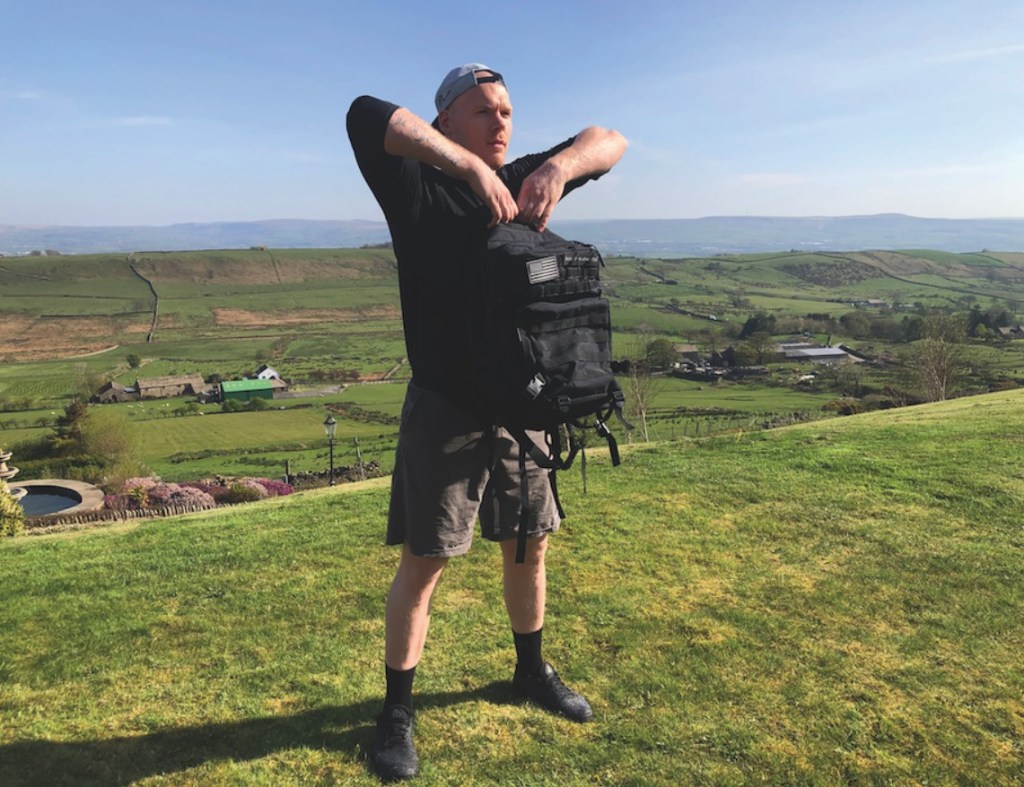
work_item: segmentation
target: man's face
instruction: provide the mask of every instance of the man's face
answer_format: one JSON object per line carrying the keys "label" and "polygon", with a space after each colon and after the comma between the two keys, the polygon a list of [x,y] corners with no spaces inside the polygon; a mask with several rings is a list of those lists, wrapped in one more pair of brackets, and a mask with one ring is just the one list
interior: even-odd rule
{"label": "man's face", "polygon": [[461,95],[445,110],[439,114],[439,124],[443,133],[451,139],[477,155],[494,170],[500,168],[504,163],[512,130],[512,108],[507,90],[501,83],[492,82],[475,86]]}

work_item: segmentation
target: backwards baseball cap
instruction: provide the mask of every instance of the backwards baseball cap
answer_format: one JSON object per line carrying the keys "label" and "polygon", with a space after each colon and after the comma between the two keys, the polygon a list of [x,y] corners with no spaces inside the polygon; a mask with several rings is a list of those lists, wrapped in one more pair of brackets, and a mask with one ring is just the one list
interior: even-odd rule
{"label": "backwards baseball cap", "polygon": [[[461,95],[468,90],[481,84],[494,82],[505,85],[503,78],[500,73],[483,64],[477,63],[470,63],[455,68],[448,72],[437,91],[435,98],[435,106],[438,113],[447,108]],[[477,71],[485,71],[490,73],[485,75],[477,75]]]}

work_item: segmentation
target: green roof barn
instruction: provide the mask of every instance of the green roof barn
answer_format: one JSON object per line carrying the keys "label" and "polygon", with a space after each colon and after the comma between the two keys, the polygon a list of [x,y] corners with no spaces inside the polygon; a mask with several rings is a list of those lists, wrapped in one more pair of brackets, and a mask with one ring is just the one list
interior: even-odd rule
{"label": "green roof barn", "polygon": [[269,399],[273,398],[274,387],[270,379],[246,379],[242,380],[224,381],[220,383],[221,389],[221,401],[233,400],[247,402],[256,398]]}

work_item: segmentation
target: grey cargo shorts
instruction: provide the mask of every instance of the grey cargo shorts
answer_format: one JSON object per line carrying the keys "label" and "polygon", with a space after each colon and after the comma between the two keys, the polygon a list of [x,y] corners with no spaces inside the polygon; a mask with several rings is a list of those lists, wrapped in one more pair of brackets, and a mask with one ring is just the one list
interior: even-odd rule
{"label": "grey cargo shorts", "polygon": [[[518,532],[520,496],[518,443],[505,429],[489,427],[475,414],[457,406],[438,393],[410,384],[406,392],[393,475],[387,535],[388,545],[407,543],[414,556],[443,557],[465,554],[470,549],[475,521],[479,515],[482,537],[493,542],[514,539]],[[559,530],[560,522],[547,472],[527,457],[529,515],[528,536],[536,537]],[[543,446],[542,433],[529,434]]]}

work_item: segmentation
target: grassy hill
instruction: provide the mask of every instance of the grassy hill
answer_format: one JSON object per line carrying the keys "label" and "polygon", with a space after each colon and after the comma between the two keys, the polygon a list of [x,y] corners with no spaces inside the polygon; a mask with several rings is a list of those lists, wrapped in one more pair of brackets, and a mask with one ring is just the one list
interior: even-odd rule
{"label": "grassy hill", "polygon": [[[397,280],[392,253],[384,249],[257,249],[201,252],[162,252],[3,259],[0,265],[0,324],[5,340],[0,350],[11,361],[66,359],[120,346],[120,352],[86,363],[99,370],[132,350],[148,358],[194,361],[203,374],[244,361],[273,358],[285,368],[316,360],[346,361],[361,371],[402,359]],[[713,313],[723,322],[746,319],[753,308],[778,313],[830,312],[837,317],[853,308],[849,301],[872,298],[941,308],[967,301],[983,309],[1012,300],[1024,303],[1024,254],[962,254],[928,251],[899,252],[797,252],[645,261],[630,257],[611,257],[604,278],[615,307],[617,329],[627,333],[643,326],[683,336],[708,327],[707,322],[664,310],[670,302],[703,314]],[[154,336],[146,343],[155,309],[157,314]]]}
{"label": "grassy hill", "polygon": [[[327,468],[321,425],[327,407],[362,407],[362,420],[338,412],[345,463],[356,461],[352,440],[358,436],[367,455],[389,463],[403,383],[408,377],[393,254],[387,249],[254,249],[220,251],[165,252],[0,259],[0,445],[13,449],[44,437],[76,388],[95,390],[108,379],[131,386],[137,378],[184,374],[238,378],[270,362],[308,400],[287,402],[288,410],[197,419],[166,417],[181,412],[182,402],[164,401],[112,406],[142,449],[140,459],[167,480],[188,480],[219,473],[281,476],[288,460],[294,472]],[[1024,301],[1024,255],[1007,253],[963,254],[918,250],[899,252],[793,252],[666,260],[609,257],[603,280],[613,306],[616,357],[640,357],[652,337],[697,344],[703,353],[730,345],[746,319],[757,310],[781,319],[788,331],[814,330],[818,341],[851,342],[835,321],[860,301],[875,298],[888,304],[887,319],[896,324],[928,309],[1007,309],[1019,319]],[[685,380],[664,381],[649,415],[656,435],[667,439],[697,429],[694,412],[772,421],[777,413],[821,414],[821,406],[846,393],[839,384],[797,387],[804,370],[793,365],[760,384],[708,386]],[[1024,384],[1024,342],[974,341],[968,349],[971,376],[964,387],[986,391],[994,381]],[[895,355],[909,348],[862,336],[851,343],[871,355]],[[855,384],[859,394],[884,391],[892,374],[870,372]],[[320,395],[340,380],[378,381],[389,374],[394,386],[358,386],[339,393]],[[26,478],[48,474],[46,466],[23,464]],[[805,315],[831,316],[828,329]]]}
{"label": "grassy hill", "polygon": [[[1024,390],[755,433],[627,447],[621,468],[592,456],[585,496],[574,472],[560,482],[569,516],[551,551],[547,651],[560,670],[592,699],[598,721],[585,727],[562,722],[515,700],[509,682],[513,654],[501,604],[498,550],[482,543],[450,566],[436,598],[431,636],[417,682],[422,784],[950,784],[1011,785],[1024,781],[1024,596],[1024,475],[1021,468]],[[0,783],[7,785],[374,784],[364,764],[381,693],[382,605],[398,554],[380,544],[388,487],[379,480],[192,516],[69,535],[23,538],[0,544]]]}

